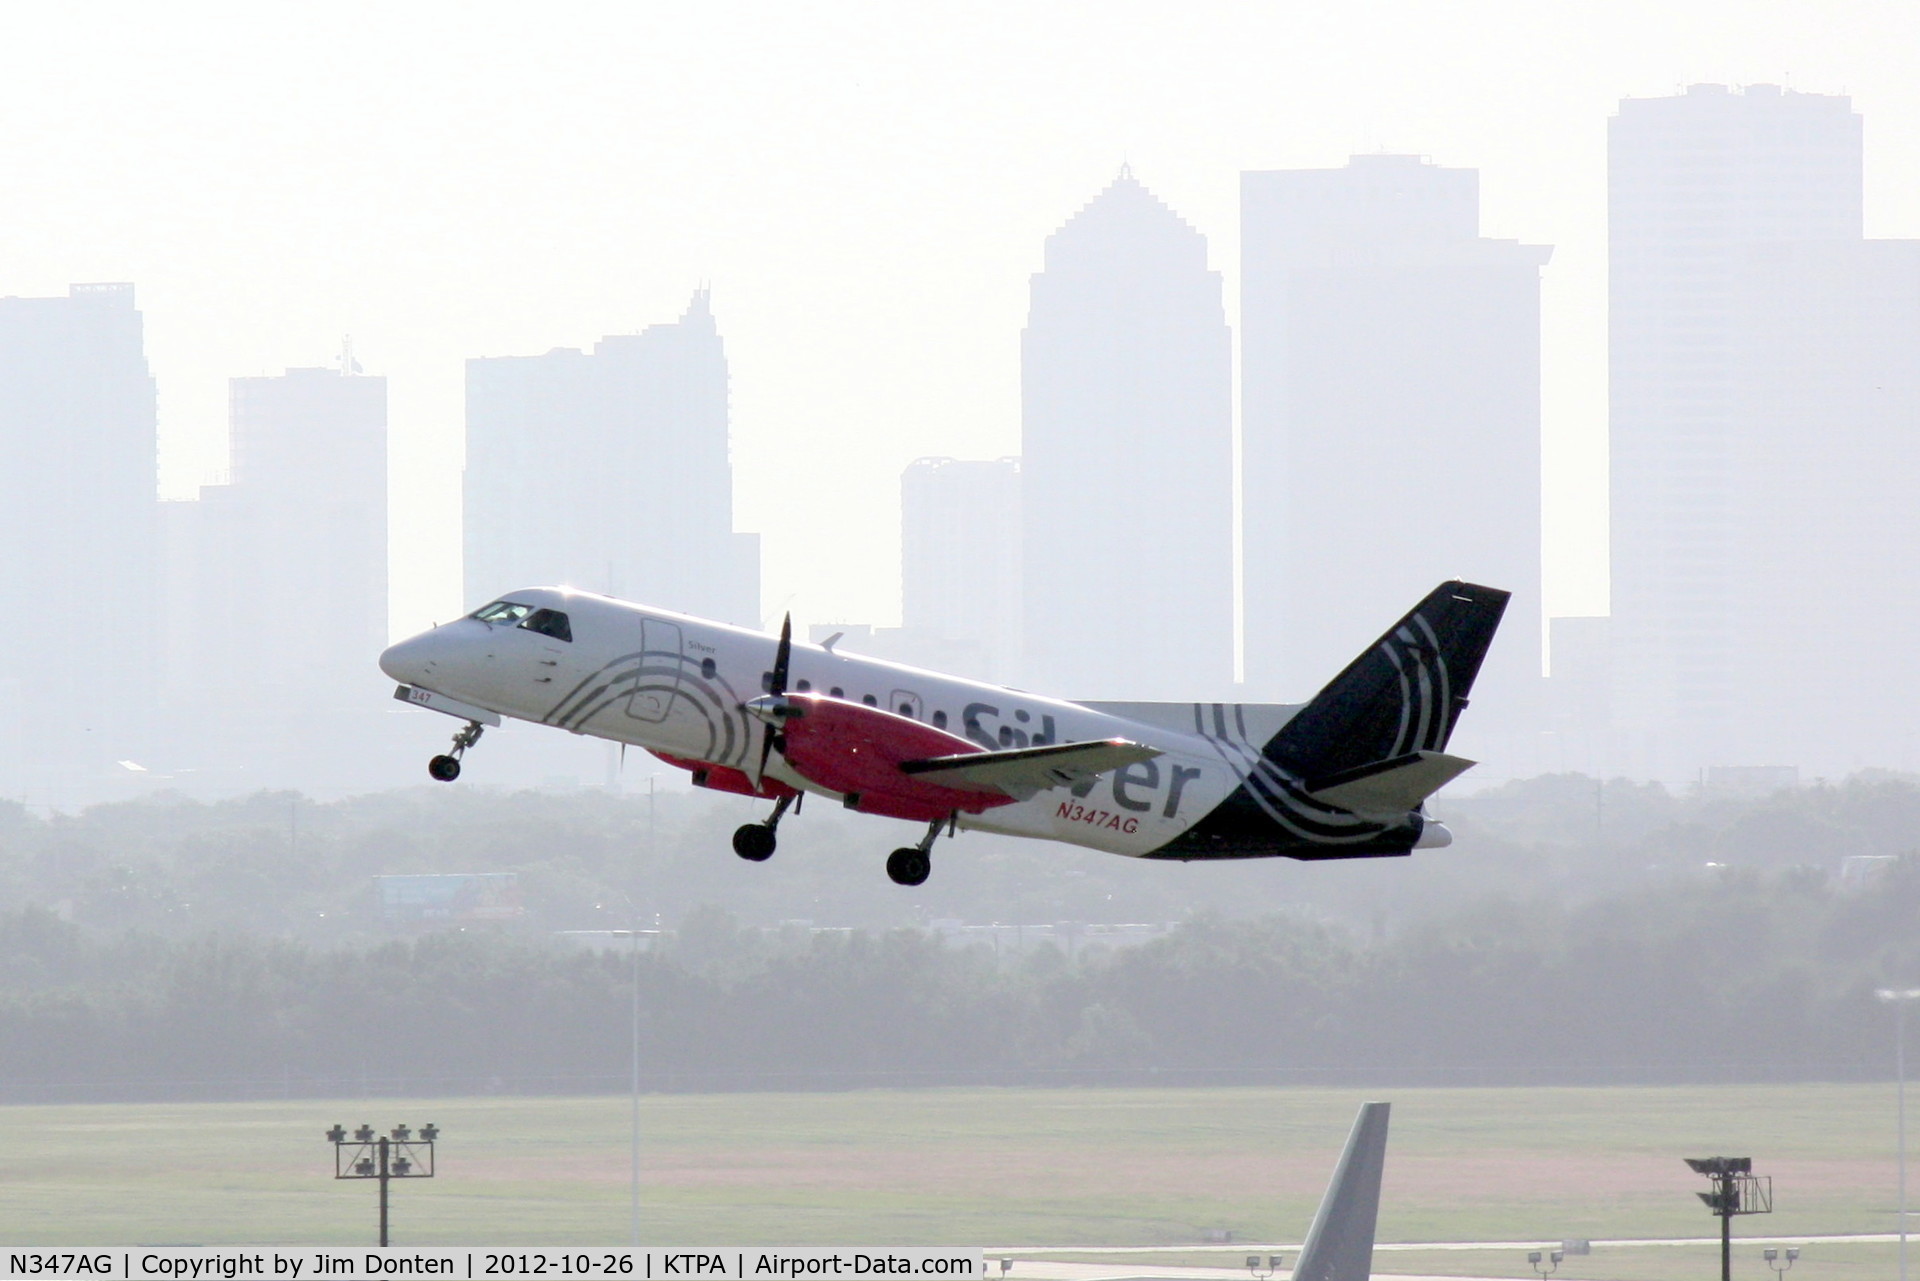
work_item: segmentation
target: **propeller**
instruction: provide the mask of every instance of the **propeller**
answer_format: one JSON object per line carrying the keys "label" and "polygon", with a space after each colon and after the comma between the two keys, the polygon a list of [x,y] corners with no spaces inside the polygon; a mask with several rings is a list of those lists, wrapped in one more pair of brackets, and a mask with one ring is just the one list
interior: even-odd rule
{"label": "propeller", "polygon": [[744,704],[744,709],[764,722],[759,759],[749,776],[757,790],[776,744],[778,735],[786,720],[800,713],[800,709],[791,704],[786,695],[791,655],[791,613],[784,618],[767,693]]}

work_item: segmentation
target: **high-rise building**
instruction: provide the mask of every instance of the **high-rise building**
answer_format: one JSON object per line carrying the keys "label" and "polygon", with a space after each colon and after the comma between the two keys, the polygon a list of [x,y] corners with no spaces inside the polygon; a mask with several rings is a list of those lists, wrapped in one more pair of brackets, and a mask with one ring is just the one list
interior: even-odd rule
{"label": "high-rise building", "polygon": [[1032,277],[1030,315],[1023,337],[1022,563],[1024,677],[1029,684],[1070,697],[1186,700],[1225,697],[1233,678],[1231,335],[1223,311],[1221,275],[1208,267],[1205,237],[1125,172],[1047,239],[1043,271]]}
{"label": "high-rise building", "polygon": [[230,466],[226,482],[201,488],[197,511],[180,513],[196,525],[182,554],[194,570],[194,598],[190,608],[200,699],[224,687],[247,706],[274,700],[312,708],[363,703],[369,689],[369,665],[388,641],[387,446],[387,379],[326,368],[295,368],[278,376],[231,379],[229,403]]}
{"label": "high-rise building", "polygon": [[262,786],[300,786],[324,791],[382,782],[377,774],[357,774],[387,707],[375,660],[388,641],[387,379],[357,375],[346,357],[343,369],[297,368],[278,376],[235,378],[229,384],[229,469],[221,483],[201,487],[197,501],[167,504],[168,591],[167,702],[175,759],[189,764],[212,791]]}
{"label": "high-rise building", "polygon": [[0,558],[18,619],[0,653],[0,763],[6,795],[63,804],[112,794],[108,781],[146,754],[157,675],[157,426],[155,385],[144,356],[142,319],[130,284],[83,284],[56,298],[0,298]]}
{"label": "high-rise building", "polygon": [[1251,694],[1270,699],[1304,701],[1436,583],[1458,577],[1513,592],[1504,626],[1475,691],[1475,734],[1536,729],[1541,676],[1540,273],[1551,249],[1480,235],[1477,171],[1441,167],[1414,156],[1373,155],[1336,169],[1254,172],[1242,174],[1242,517],[1246,679]]}
{"label": "high-rise building", "polygon": [[972,670],[951,669],[958,674],[1003,682],[1014,680],[1020,641],[1020,460],[965,461],[942,457],[917,459],[902,474],[902,630],[909,638],[921,638],[927,647],[973,654]]}
{"label": "high-rise building", "polygon": [[1715,676],[1727,687],[1724,733],[1703,765],[1796,766],[1807,776],[1838,777],[1865,767],[1920,769],[1920,726],[1899,710],[1920,704],[1920,671],[1909,655],[1920,634],[1920,500],[1920,241],[1828,240],[1758,245],[1744,256],[1727,333],[1735,365],[1730,410],[1736,438],[1722,483],[1733,529],[1723,586],[1725,647],[1717,656]]}
{"label": "high-rise building", "polygon": [[758,536],[734,532],[728,436],[728,373],[722,340],[702,289],[679,321],[600,340],[591,353],[561,348],[542,356],[474,359],[467,364],[467,438],[464,545],[467,604],[475,606],[515,587],[564,584],[748,626],[759,625]]}
{"label": "high-rise building", "polygon": [[1739,459],[1752,444],[1745,407],[1758,370],[1736,338],[1759,250],[1789,243],[1859,244],[1862,236],[1862,126],[1848,99],[1756,85],[1739,91],[1698,84],[1677,97],[1623,100],[1609,134],[1611,512],[1613,717],[1640,772],[1689,777],[1704,765],[1751,763],[1736,728],[1738,705],[1756,694],[1739,686],[1732,654],[1751,639],[1741,633],[1736,598],[1752,532],[1737,495]]}

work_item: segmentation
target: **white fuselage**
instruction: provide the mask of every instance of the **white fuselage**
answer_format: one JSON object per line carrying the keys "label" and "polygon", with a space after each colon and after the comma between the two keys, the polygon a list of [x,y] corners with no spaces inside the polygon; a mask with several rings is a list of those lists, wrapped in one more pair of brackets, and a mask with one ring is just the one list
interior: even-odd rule
{"label": "white fuselage", "polygon": [[[636,746],[683,759],[749,772],[761,756],[763,726],[743,706],[764,692],[775,659],[776,640],[761,633],[581,592],[536,587],[502,599],[565,614],[571,637],[564,639],[517,625],[470,617],[441,626],[388,649],[380,665],[396,681],[498,714]],[[797,642],[792,647],[789,688],[873,706],[947,730],[987,750],[1122,738],[1158,749],[1159,758],[957,819],[960,827],[1067,842],[1124,855],[1145,856],[1173,841],[1241,786],[1258,763],[1259,744],[1278,730],[1294,708],[1268,705],[1168,704],[1122,705],[1145,719]],[[797,789],[839,798],[795,772],[775,752],[765,773]]]}

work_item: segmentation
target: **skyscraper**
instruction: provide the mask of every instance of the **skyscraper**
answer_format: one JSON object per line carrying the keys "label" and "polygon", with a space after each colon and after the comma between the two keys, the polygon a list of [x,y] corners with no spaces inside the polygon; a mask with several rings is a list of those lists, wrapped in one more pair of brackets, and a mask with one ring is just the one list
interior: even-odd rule
{"label": "skyscraper", "polygon": [[1223,310],[1221,277],[1208,267],[1205,238],[1123,169],[1123,174],[1046,240],[1044,270],[1032,277],[1030,313],[1022,344],[1024,665],[1026,682],[1069,697],[1194,699],[1224,697],[1233,677],[1231,338]]}
{"label": "skyscraper", "polygon": [[192,607],[201,699],[215,697],[222,686],[252,707],[271,700],[309,708],[362,704],[379,682],[370,682],[369,664],[387,642],[387,380],[326,368],[295,368],[278,376],[231,379],[229,404],[230,474],[226,483],[202,487],[191,548],[182,549],[196,569]]}
{"label": "skyscraper", "polygon": [[957,673],[1001,682],[1014,679],[1020,640],[1020,460],[965,461],[942,457],[920,459],[908,466],[901,478],[902,538],[902,629],[909,638],[924,638],[932,644],[959,643],[977,650],[976,669]]}
{"label": "skyscraper", "polygon": [[0,768],[6,769],[11,795],[31,791],[60,803],[96,798],[121,761],[143,756],[156,685],[157,392],[144,355],[142,319],[130,284],[73,285],[65,298],[0,298],[0,561],[20,617],[0,655]]}
{"label": "skyscraper", "polygon": [[1797,766],[1805,776],[1837,777],[1865,767],[1920,769],[1920,727],[1900,710],[1920,703],[1920,672],[1909,655],[1920,634],[1920,431],[1920,241],[1832,240],[1761,245],[1745,255],[1728,330],[1735,366],[1731,410],[1737,440],[1724,481],[1733,532],[1724,588],[1726,645],[1716,664],[1729,692],[1723,733],[1706,765]]}
{"label": "skyscraper", "polygon": [[1862,125],[1847,99],[1756,85],[1741,91],[1700,84],[1675,97],[1623,100],[1609,132],[1611,497],[1613,715],[1646,772],[1690,775],[1703,764],[1749,763],[1734,728],[1736,703],[1753,695],[1737,685],[1731,654],[1746,641],[1737,628],[1735,598],[1748,530],[1737,499],[1737,462],[1750,443],[1740,405],[1755,371],[1734,339],[1757,249],[1772,243],[1858,243],[1862,236]]}
{"label": "skyscraper", "polygon": [[322,791],[380,784],[387,775],[359,771],[385,722],[384,684],[373,664],[388,638],[386,378],[358,376],[347,369],[297,368],[278,376],[235,378],[229,384],[229,474],[222,483],[202,487],[196,502],[166,504],[169,571],[168,718],[175,760],[188,763],[214,789],[293,785]]}
{"label": "skyscraper", "polygon": [[1531,728],[1541,675],[1539,275],[1551,249],[1480,236],[1477,171],[1443,168],[1414,156],[1355,156],[1343,168],[1242,174],[1243,575],[1246,681],[1255,697],[1305,700],[1434,584],[1456,576],[1512,591],[1513,600],[1476,692],[1477,730]]}
{"label": "skyscraper", "polygon": [[474,606],[515,587],[559,583],[749,626],[759,625],[758,536],[734,532],[728,437],[728,373],[722,341],[702,289],[679,321],[600,340],[591,353],[559,348],[543,356],[473,359],[467,364],[467,443],[464,546],[467,603]]}

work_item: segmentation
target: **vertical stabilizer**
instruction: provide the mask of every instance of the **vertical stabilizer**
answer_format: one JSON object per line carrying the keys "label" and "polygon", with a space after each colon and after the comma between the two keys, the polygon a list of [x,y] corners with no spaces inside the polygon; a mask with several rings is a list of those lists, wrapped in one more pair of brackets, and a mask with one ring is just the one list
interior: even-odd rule
{"label": "vertical stabilizer", "polygon": [[1363,1102],[1344,1150],[1306,1238],[1291,1281],[1369,1281],[1386,1144],[1390,1104],[1385,1102]]}
{"label": "vertical stabilizer", "polygon": [[1339,674],[1265,745],[1264,756],[1297,777],[1314,779],[1421,751],[1444,751],[1509,602],[1509,592],[1455,580],[1441,584]]}

